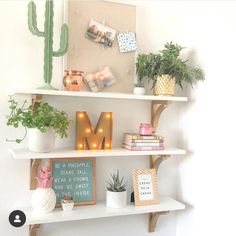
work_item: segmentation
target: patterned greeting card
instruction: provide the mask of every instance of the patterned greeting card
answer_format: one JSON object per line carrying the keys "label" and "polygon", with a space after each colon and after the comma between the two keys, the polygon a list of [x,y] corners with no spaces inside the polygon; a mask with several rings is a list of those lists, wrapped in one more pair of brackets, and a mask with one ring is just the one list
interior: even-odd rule
{"label": "patterned greeting card", "polygon": [[136,37],[134,32],[131,32],[127,33],[122,33],[117,36],[118,43],[119,47],[119,51],[122,53],[127,52],[136,51],[137,49]]}

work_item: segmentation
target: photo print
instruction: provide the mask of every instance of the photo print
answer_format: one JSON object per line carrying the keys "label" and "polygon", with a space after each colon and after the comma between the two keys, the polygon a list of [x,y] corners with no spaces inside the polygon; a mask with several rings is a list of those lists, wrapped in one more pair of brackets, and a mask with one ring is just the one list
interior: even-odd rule
{"label": "photo print", "polygon": [[113,29],[98,22],[94,20],[91,20],[89,24],[89,26],[86,33],[86,37],[91,40],[98,43],[103,45],[107,47],[112,47],[113,42],[115,38],[116,32],[117,31]]}

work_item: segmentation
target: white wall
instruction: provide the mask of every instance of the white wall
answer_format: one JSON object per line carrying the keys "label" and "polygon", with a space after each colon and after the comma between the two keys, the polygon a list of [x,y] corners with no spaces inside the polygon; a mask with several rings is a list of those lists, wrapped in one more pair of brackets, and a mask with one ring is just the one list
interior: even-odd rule
{"label": "white wall", "polygon": [[[7,1],[0,1],[0,28],[1,32],[0,43],[1,47],[0,60],[1,70],[0,105],[0,146],[1,150],[0,163],[0,235],[8,236],[15,235],[20,236],[27,235],[28,227],[23,227],[19,229],[13,228],[8,222],[8,215],[11,210],[29,205],[32,192],[28,190],[29,176],[29,161],[25,160],[14,160],[8,153],[8,148],[17,146],[15,143],[6,143],[5,138],[14,138],[23,135],[23,130],[16,130],[12,128],[6,127],[5,115],[9,113],[7,104],[8,96],[13,88],[34,88],[42,84],[43,39],[31,35],[27,28],[27,5],[28,1]],[[84,99],[64,98],[54,97],[46,100],[60,109],[64,109],[73,119],[77,110],[88,110],[94,122],[96,120],[100,112],[105,110],[114,112],[114,145],[120,145],[122,133],[135,131],[141,121],[145,121],[149,120],[150,110],[150,104],[147,102],[137,102],[115,101]],[[128,235],[143,236],[148,235],[147,230],[147,216],[143,215],[138,216],[120,217],[87,221],[45,225],[41,227],[38,235],[56,236],[93,235]],[[119,168],[123,174],[127,177],[131,187],[131,177],[130,172],[133,167],[147,167],[149,162],[147,157],[136,157],[134,158],[101,158],[97,159],[97,199],[104,199],[105,195],[105,180],[109,172]],[[176,176],[175,159],[170,159],[163,164],[159,175],[160,179],[159,187],[160,193],[174,197],[176,194]],[[167,136],[169,145],[177,143],[178,127],[178,119],[170,117],[176,108],[174,104],[170,109],[162,118],[161,123],[164,121],[171,121],[167,128],[162,129],[162,134]],[[157,233],[151,235],[175,236],[175,215],[169,215],[163,217],[158,224],[159,228]],[[62,16],[62,1],[55,1],[56,5],[55,10],[55,49],[58,45],[59,33]],[[62,58],[54,58],[54,71],[53,84],[59,88],[61,87],[62,73],[61,74]],[[40,21],[39,28],[43,28],[44,1],[37,1],[38,17]],[[57,145],[68,146],[73,146],[74,142],[74,127],[70,128],[70,138],[62,141],[58,141]],[[26,147],[26,141],[24,141],[19,147]]]}
{"label": "white wall", "polygon": [[[236,49],[235,43],[236,39],[236,1],[159,1],[151,3],[152,7],[138,6],[137,27],[139,52],[159,51],[166,41],[173,41],[187,47],[185,55],[194,57],[191,63],[202,67],[206,73],[206,81],[191,91],[185,91],[191,100],[186,104],[175,104],[162,114],[160,132],[167,136],[169,144],[176,144],[189,150],[189,155],[185,157],[179,157],[166,161],[161,167],[159,175],[160,185],[160,192],[175,197],[177,188],[177,197],[188,204],[188,210],[178,215],[176,231],[174,214],[164,216],[158,223],[158,232],[151,235],[173,236],[222,235],[235,235],[236,231],[234,226],[235,198],[234,184],[235,174],[234,136],[235,130],[235,117],[234,110],[235,90],[234,69]],[[27,1],[0,1],[0,26],[1,32],[0,43],[1,47],[0,60],[1,69],[0,104],[0,146],[1,150],[0,165],[0,235],[27,235],[27,228],[15,229],[8,224],[8,215],[10,210],[29,204],[32,193],[28,190],[29,172],[29,162],[13,160],[6,150],[17,144],[4,142],[6,138],[13,138],[17,134],[21,135],[24,130],[18,131],[5,126],[5,116],[8,112],[7,105],[7,97],[13,87],[33,88],[41,84],[42,78],[42,70],[43,48],[42,40],[31,35],[27,28]],[[67,223],[43,226],[38,235],[94,235],[147,235],[147,218],[143,215]],[[149,119],[149,107],[147,102],[132,102],[128,104],[121,101],[117,102],[115,107],[113,101],[101,101],[107,110],[115,111],[115,133],[117,137],[115,144],[119,144],[122,132],[134,130],[140,121]],[[133,160],[120,158],[116,159],[98,159],[98,199],[104,198],[105,178],[110,169],[115,169],[117,165],[122,169],[122,173],[130,179],[129,171],[134,167],[141,166],[147,166],[148,162],[140,158]],[[90,112],[95,120],[99,113],[104,108],[101,103],[94,105],[94,100],[89,99],[83,100],[78,104],[78,100],[66,98],[51,98],[50,102],[58,107],[66,110],[73,119],[75,110],[86,109]],[[61,58],[54,60],[54,77],[53,82],[56,86],[61,87]],[[57,28],[55,36],[55,42],[58,46],[59,37],[58,30],[61,24],[62,3],[57,0],[56,7],[56,16]],[[57,144],[72,145],[74,135],[72,126],[70,139]],[[43,14],[44,4],[39,0],[39,15]],[[119,113],[124,106],[129,113]],[[138,111],[141,107],[146,113]],[[25,142],[20,146],[26,146]]]}
{"label": "white wall", "polygon": [[184,158],[178,158],[178,171],[177,198],[188,204],[188,210],[178,215],[176,236],[236,235],[235,220],[235,181],[236,177],[235,166],[236,162],[234,149],[235,143],[235,90],[236,82],[235,78],[236,32],[236,1],[158,1],[151,3],[151,7],[140,6],[138,16],[141,32],[139,40],[139,44],[144,52],[153,51],[161,48],[166,41],[173,41],[187,47],[186,53],[195,58],[190,63],[202,67],[206,74],[206,81],[200,84],[192,91],[188,90],[189,102],[180,109],[181,125],[183,131],[178,138],[179,145],[186,148],[190,153]]}

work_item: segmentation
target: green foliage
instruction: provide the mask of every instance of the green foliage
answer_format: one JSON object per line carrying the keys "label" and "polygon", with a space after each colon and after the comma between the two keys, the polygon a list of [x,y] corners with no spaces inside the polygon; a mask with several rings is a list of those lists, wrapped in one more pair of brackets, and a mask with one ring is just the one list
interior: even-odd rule
{"label": "green foliage", "polygon": [[134,84],[134,87],[144,87],[144,84],[142,82],[138,81],[138,82]]}
{"label": "green foliage", "polygon": [[137,59],[136,68],[136,72],[138,76],[139,81],[146,79],[151,80],[154,88],[156,81],[156,77],[161,75],[168,74],[176,79],[176,83],[182,88],[183,82],[189,83],[192,87],[193,82],[204,80],[205,78],[203,70],[198,68],[194,68],[188,65],[187,66],[187,61],[184,61],[179,58],[181,50],[184,48],[171,42],[165,44],[163,50],[158,54],[139,54]]}
{"label": "green foliage", "polygon": [[65,24],[62,25],[61,30],[60,43],[60,47],[57,51],[53,51],[53,28],[54,4],[53,0],[46,0],[45,11],[45,15],[44,30],[43,32],[38,29],[37,24],[37,13],[35,3],[32,1],[29,2],[28,7],[28,25],[29,29],[33,35],[44,38],[44,77],[45,85],[40,89],[55,89],[49,84],[51,83],[52,75],[52,71],[53,67],[52,62],[53,57],[57,57],[62,56],[67,52],[68,44],[68,26]]}
{"label": "green foliage", "polygon": [[118,169],[116,174],[111,174],[111,179],[110,179],[107,181],[108,185],[107,190],[113,192],[121,192],[126,191],[126,183],[124,183],[124,178],[123,176],[120,180],[119,174],[119,170]]}
{"label": "green foliage", "polygon": [[[46,132],[48,128],[53,128],[58,135],[62,138],[67,136],[67,132],[69,124],[69,119],[68,121],[67,114],[63,111],[59,111],[54,108],[47,103],[42,103],[36,108],[38,109],[33,109],[32,105],[28,107],[26,107],[27,102],[26,101],[21,105],[11,97],[10,97],[9,101],[9,105],[10,113],[7,117],[7,125],[17,128],[21,125],[26,128],[37,128],[42,132]],[[26,134],[23,139],[19,139],[13,140],[19,143],[25,138]]]}

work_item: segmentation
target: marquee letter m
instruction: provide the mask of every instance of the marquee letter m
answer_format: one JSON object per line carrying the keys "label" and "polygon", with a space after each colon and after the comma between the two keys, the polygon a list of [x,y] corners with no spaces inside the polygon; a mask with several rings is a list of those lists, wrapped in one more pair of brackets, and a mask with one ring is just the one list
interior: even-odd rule
{"label": "marquee letter m", "polygon": [[102,112],[96,126],[95,130],[94,130],[88,115],[87,112],[81,111],[83,112],[77,112],[76,115],[76,149],[79,150],[83,150],[90,149],[94,150],[99,149],[111,149],[112,147],[112,112]]}

